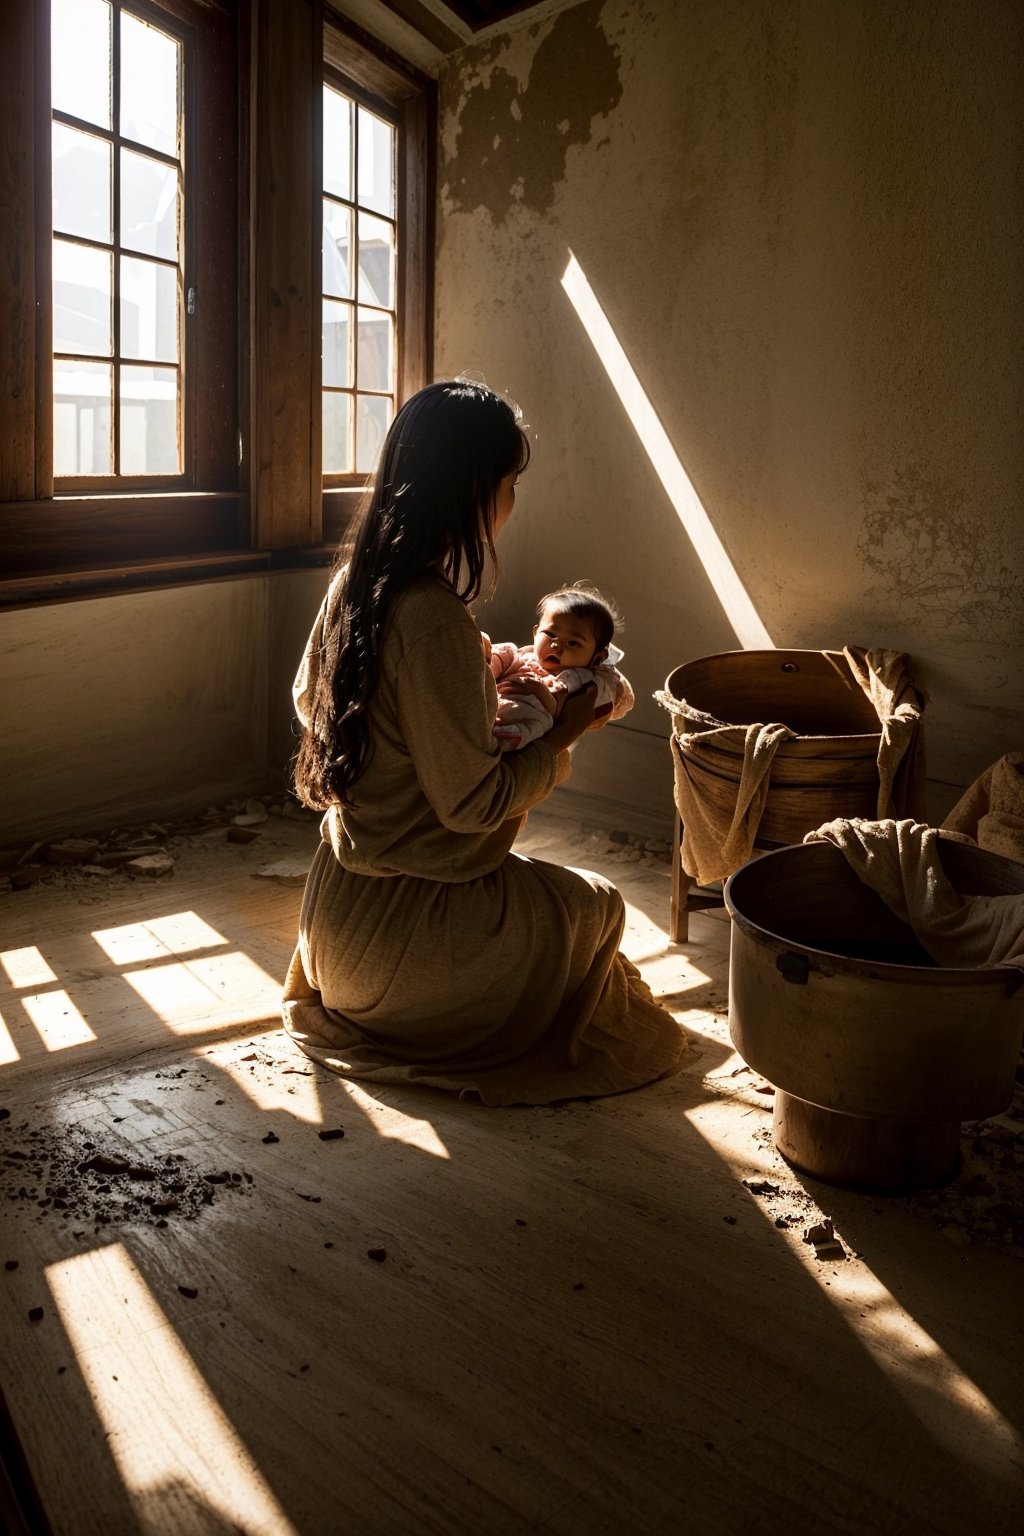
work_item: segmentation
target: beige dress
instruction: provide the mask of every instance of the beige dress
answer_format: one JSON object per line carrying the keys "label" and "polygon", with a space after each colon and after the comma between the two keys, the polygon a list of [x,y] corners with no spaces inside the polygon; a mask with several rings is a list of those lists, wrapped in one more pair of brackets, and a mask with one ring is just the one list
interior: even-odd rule
{"label": "beige dress", "polygon": [[[417,581],[395,602],[383,640],[378,687],[370,710],[372,757],[354,790],[355,808],[328,810],[303,897],[298,944],[284,985],[284,1027],[307,1055],[343,1075],[385,1082],[418,1082],[478,1097],[489,1105],[532,1104],[623,1091],[674,1071],[686,1047],[684,1034],[618,949],[624,923],[624,904],[614,887],[599,877],[514,854],[511,846],[529,808],[542,801],[569,772],[569,758],[540,740],[515,753],[500,753],[492,737],[497,695],[471,615],[445,582],[431,576]],[[294,690],[299,717],[307,720],[331,589],[312,632]]]}

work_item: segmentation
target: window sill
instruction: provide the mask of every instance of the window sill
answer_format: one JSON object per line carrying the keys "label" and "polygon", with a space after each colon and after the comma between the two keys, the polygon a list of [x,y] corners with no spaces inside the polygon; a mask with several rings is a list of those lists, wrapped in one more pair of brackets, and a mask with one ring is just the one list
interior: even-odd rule
{"label": "window sill", "polygon": [[22,576],[0,578],[0,611],[192,585],[202,582],[238,579],[255,575],[329,567],[336,552],[332,546],[280,551],[217,552],[196,556],[123,563],[119,565]]}

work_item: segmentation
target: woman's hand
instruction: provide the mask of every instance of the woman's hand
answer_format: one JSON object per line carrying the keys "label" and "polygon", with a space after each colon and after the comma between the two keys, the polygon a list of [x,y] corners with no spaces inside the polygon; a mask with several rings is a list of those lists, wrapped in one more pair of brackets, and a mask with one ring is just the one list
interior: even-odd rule
{"label": "woman's hand", "polygon": [[500,690],[503,696],[532,696],[540,699],[550,714],[554,716],[557,710],[557,699],[549,686],[539,679],[528,676],[519,676],[503,682]]}
{"label": "woman's hand", "polygon": [[559,718],[553,728],[543,739],[557,751],[570,746],[593,725],[597,688],[593,682],[567,698]]}

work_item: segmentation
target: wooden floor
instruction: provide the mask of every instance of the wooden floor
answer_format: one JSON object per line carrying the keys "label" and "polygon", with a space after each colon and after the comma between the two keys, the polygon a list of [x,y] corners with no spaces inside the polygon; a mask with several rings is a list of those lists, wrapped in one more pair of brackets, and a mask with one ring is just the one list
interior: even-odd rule
{"label": "wooden floor", "polygon": [[[300,889],[253,876],[274,860],[309,856],[315,824],[275,821],[249,846],[209,842],[182,850],[173,877],[96,889],[84,878],[0,896],[1,945],[9,982],[0,996],[1,1387],[22,1455],[10,1464],[24,1504],[28,1482],[57,1536],[132,1533],[300,1533],[301,1536],[831,1532],[987,1534],[1020,1530],[1023,1480],[1020,1287],[1024,1269],[999,1169],[1020,1188],[1020,1111],[973,1131],[971,1146],[999,1149],[988,1173],[970,1172],[947,1190],[917,1200],[880,1199],[828,1189],[789,1169],[773,1151],[770,1092],[730,1050],[726,1014],[728,924],[721,912],[691,919],[691,943],[667,942],[668,866],[576,823],[533,814],[523,844],[614,878],[630,906],[627,949],[691,1034],[694,1048],[681,1076],[617,1100],[489,1111],[427,1090],[365,1090],[312,1067],[275,1024],[280,981],[293,942]],[[846,1255],[822,1259],[802,1233],[827,1215]],[[973,1223],[965,1177],[988,1180],[987,1215]]]}

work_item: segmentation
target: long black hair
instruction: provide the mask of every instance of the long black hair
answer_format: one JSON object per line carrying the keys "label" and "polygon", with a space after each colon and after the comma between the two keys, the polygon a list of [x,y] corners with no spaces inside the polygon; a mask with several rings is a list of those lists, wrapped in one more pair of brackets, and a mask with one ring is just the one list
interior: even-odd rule
{"label": "long black hair", "polygon": [[488,554],[494,567],[493,522],[496,491],[504,478],[525,469],[531,453],[517,407],[482,384],[459,379],[431,384],[410,398],[396,415],[383,444],[377,473],[350,542],[339,550],[334,569],[344,567],[326,615],[310,721],[303,733],[295,765],[295,790],[305,805],[322,810],[332,803],[351,804],[351,790],[368,765],[370,750],[368,708],[377,684],[380,648],[386,621],[396,597],[413,581],[435,566],[465,604],[479,595]]}

